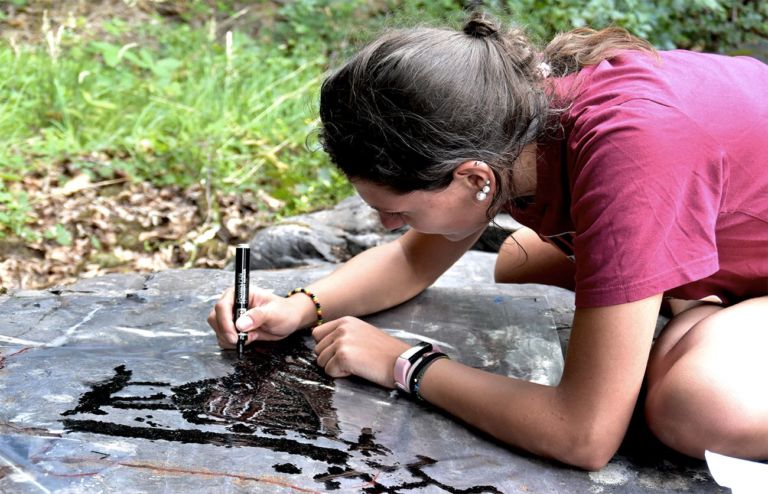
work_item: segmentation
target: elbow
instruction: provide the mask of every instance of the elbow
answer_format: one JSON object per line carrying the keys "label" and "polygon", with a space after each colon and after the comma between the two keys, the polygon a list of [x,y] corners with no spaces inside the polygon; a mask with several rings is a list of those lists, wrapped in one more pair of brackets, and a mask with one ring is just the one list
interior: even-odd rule
{"label": "elbow", "polygon": [[623,417],[605,407],[595,409],[591,407],[585,410],[583,406],[578,406],[578,401],[574,402],[563,402],[556,420],[559,425],[555,430],[559,440],[555,441],[556,449],[551,456],[556,460],[574,467],[589,471],[596,471],[605,467],[612,459],[618,450],[625,436],[629,423],[629,417]]}
{"label": "elbow", "polygon": [[615,452],[608,452],[595,449],[591,451],[587,451],[577,454],[569,455],[567,463],[575,467],[588,471],[598,471],[607,465],[614,455]]}
{"label": "elbow", "polygon": [[589,432],[574,435],[567,440],[559,455],[555,455],[557,460],[572,466],[588,471],[596,471],[601,469],[607,465],[614,456],[621,442],[623,436],[614,434],[607,434],[603,432]]}

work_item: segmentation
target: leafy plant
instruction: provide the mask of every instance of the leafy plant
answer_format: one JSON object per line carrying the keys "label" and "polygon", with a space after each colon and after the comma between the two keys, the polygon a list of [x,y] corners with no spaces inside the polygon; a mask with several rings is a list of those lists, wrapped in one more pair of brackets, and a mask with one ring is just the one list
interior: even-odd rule
{"label": "leafy plant", "polygon": [[29,227],[31,207],[29,203],[28,195],[23,191],[10,191],[6,189],[3,181],[0,181],[0,239],[6,238],[11,234],[26,240],[32,240],[36,239],[36,233]]}
{"label": "leafy plant", "polygon": [[588,0],[580,3],[569,0],[493,0],[484,2],[490,10],[510,15],[541,40],[548,40],[558,32],[584,26],[598,28],[614,25],[622,26],[634,34],[645,38],[661,49],[683,48],[717,52],[730,52],[747,43],[768,38],[768,3],[757,0],[658,0],[651,2],[643,0]]}

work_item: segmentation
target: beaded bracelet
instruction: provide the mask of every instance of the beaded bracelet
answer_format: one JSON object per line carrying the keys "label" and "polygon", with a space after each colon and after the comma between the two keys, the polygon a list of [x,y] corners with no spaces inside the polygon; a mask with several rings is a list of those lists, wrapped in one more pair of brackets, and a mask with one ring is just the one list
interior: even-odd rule
{"label": "beaded bracelet", "polygon": [[312,292],[304,288],[297,288],[290,291],[286,296],[288,298],[298,293],[302,293],[306,295],[311,299],[315,306],[316,312],[317,320],[314,325],[315,327],[320,325],[324,323],[322,308],[317,296]]}
{"label": "beaded bracelet", "polygon": [[445,358],[449,358],[446,354],[439,352],[433,352],[420,359],[414,366],[414,370],[409,383],[410,392],[419,399],[423,401],[423,399],[419,393],[419,389],[423,376],[428,368],[437,360]]}

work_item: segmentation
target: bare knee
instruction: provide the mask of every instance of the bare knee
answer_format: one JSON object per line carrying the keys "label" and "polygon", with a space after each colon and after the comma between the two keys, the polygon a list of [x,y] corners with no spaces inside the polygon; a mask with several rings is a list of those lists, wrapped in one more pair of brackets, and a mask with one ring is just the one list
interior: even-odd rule
{"label": "bare knee", "polygon": [[734,445],[741,444],[761,428],[760,421],[766,419],[761,414],[739,406],[737,397],[731,395],[729,390],[703,383],[703,379],[696,382],[681,376],[667,375],[663,381],[654,385],[648,392],[645,403],[645,415],[649,428],[659,440],[674,450],[693,457],[702,458],[706,449],[736,456],[745,456],[740,452],[734,449]]}
{"label": "bare knee", "polygon": [[748,303],[739,308],[735,306],[721,310],[703,307],[687,313],[691,316],[697,310],[703,317],[668,351],[659,353],[649,362],[648,391],[645,403],[645,414],[649,427],[660,440],[672,448],[690,456],[702,457],[706,449],[738,457],[761,459],[768,459],[768,398],[764,392],[763,380],[768,368],[762,353],[768,341],[768,335],[761,323],[765,316],[756,303]]}
{"label": "bare knee", "polygon": [[559,249],[544,241],[532,230],[528,228],[522,228],[514,233],[503,243],[496,261],[494,276],[496,283],[538,283],[559,286],[573,290],[575,266]]}

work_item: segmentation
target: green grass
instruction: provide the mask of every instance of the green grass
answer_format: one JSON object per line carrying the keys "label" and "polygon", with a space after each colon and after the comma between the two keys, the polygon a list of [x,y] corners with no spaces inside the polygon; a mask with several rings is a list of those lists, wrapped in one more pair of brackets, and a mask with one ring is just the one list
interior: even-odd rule
{"label": "green grass", "polygon": [[45,175],[66,162],[70,169],[90,174],[95,181],[127,176],[133,180],[146,180],[159,185],[203,183],[215,192],[233,192],[260,189],[286,203],[283,214],[291,214],[334,202],[351,190],[318,148],[307,141],[317,124],[316,95],[328,62],[320,49],[262,42],[233,31],[219,40],[212,39],[206,29],[182,24],[145,25],[132,43],[103,40],[81,41],[76,31],[63,30],[60,42],[16,46],[6,43],[0,46],[0,90],[5,95],[0,104],[0,235],[11,233],[24,237],[35,235],[24,226],[30,207],[19,184],[26,174]]}

